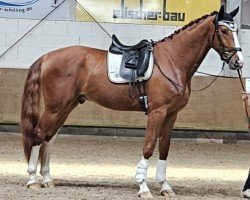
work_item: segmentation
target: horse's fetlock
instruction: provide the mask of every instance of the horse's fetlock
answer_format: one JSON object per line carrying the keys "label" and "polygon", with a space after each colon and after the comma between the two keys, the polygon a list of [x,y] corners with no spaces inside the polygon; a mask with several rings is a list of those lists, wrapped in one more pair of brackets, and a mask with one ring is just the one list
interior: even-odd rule
{"label": "horse's fetlock", "polygon": [[28,171],[27,169],[28,174],[32,177],[35,177],[36,175],[36,166],[29,166]]}
{"label": "horse's fetlock", "polygon": [[40,171],[40,173],[42,176],[49,175],[49,169],[44,169]]}

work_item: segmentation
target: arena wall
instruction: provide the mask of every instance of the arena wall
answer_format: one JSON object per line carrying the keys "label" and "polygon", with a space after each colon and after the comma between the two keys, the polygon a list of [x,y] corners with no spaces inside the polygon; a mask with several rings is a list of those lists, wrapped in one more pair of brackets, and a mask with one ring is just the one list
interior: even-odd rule
{"label": "arena wall", "polygon": [[[5,124],[20,124],[20,109],[21,97],[24,83],[28,69],[35,60],[42,55],[48,52],[62,47],[74,45],[81,45],[108,50],[111,40],[95,23],[87,22],[63,21],[47,21],[45,20],[35,29],[3,56],[0,59],[0,123]],[[227,79],[219,78],[213,85],[204,91],[200,92],[192,92],[190,100],[186,108],[180,112],[175,128],[186,129],[243,131],[247,130],[247,125],[241,99],[241,87],[238,79]],[[66,123],[67,125],[88,126],[134,127],[138,128],[145,127],[146,122],[146,118],[143,113],[120,112],[109,110],[88,102],[87,104],[81,105],[73,111]],[[172,27],[149,25],[120,24],[103,23],[101,24],[110,34],[116,34],[123,43],[132,44],[136,43],[141,39],[148,39],[159,40],[173,32],[177,27]],[[4,52],[33,26],[38,22],[37,20],[17,19],[12,19],[0,18],[1,29],[0,30],[0,53]],[[241,30],[239,35],[245,59],[245,68],[242,73],[244,77],[250,77],[249,63],[250,63],[250,30]],[[219,57],[214,51],[210,51],[199,70],[208,73],[217,74],[220,72],[222,64]],[[196,74],[192,81],[192,88],[195,90],[199,89],[211,82],[213,78]],[[234,77],[238,75],[234,72],[230,71],[227,68],[222,74]]]}

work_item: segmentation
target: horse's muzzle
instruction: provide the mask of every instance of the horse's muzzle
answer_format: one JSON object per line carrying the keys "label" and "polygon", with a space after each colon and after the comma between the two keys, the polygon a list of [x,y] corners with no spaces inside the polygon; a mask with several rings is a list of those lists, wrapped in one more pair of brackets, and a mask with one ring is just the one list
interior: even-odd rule
{"label": "horse's muzzle", "polygon": [[239,60],[240,59],[235,59],[233,60],[231,59],[228,64],[229,64],[229,69],[234,70],[238,70],[242,68],[244,64],[244,62]]}

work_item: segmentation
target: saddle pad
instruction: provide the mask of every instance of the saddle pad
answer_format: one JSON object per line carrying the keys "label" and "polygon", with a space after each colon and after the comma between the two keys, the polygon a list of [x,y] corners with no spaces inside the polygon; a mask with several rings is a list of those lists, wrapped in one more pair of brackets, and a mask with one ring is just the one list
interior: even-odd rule
{"label": "saddle pad", "polygon": [[[119,55],[108,52],[107,60],[108,74],[109,80],[114,83],[127,83],[130,81],[126,79],[120,77],[119,70],[120,72],[120,67],[122,59],[122,55]],[[145,73],[144,77],[139,77],[136,79],[135,80],[140,82],[146,80],[147,80],[151,77],[153,70],[153,56],[152,52],[151,52],[148,69],[147,70]]]}

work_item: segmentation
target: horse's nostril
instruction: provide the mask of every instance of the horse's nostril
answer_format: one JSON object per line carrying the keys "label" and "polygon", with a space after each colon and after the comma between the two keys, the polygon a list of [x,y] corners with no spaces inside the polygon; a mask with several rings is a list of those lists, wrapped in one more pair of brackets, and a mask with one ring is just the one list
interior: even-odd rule
{"label": "horse's nostril", "polygon": [[239,66],[240,65],[240,61],[239,60],[235,60],[234,63],[235,65]]}

